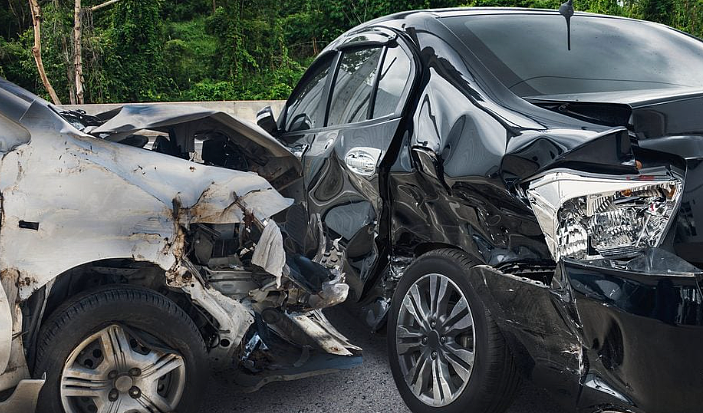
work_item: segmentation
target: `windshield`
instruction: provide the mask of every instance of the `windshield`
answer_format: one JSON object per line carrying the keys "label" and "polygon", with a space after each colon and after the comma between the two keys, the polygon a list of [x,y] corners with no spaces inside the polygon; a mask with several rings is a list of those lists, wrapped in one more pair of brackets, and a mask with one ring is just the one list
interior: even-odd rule
{"label": "windshield", "polygon": [[566,20],[559,14],[549,15],[522,15],[494,15],[449,17],[444,20],[448,26],[498,79],[514,93],[521,97],[544,95],[657,89],[664,88],[690,88],[703,89],[703,42],[664,26],[640,21],[592,16],[575,15],[571,20],[571,50],[567,49]]}

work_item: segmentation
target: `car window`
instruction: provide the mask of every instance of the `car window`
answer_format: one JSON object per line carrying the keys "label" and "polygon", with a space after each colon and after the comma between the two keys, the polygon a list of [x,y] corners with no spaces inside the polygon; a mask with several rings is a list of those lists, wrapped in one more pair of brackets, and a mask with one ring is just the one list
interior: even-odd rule
{"label": "car window", "polygon": [[490,71],[508,88],[519,96],[529,96],[689,87],[699,89],[703,86],[703,42],[697,39],[663,26],[640,21],[590,16],[574,16],[571,20],[571,51],[567,47],[566,25],[563,17],[558,15],[544,15],[452,17],[445,20],[451,30],[455,32]]}
{"label": "car window", "polygon": [[342,56],[334,86],[327,126],[356,122],[367,119],[375,78],[382,53],[381,47],[354,50],[345,52]]}
{"label": "car window", "polygon": [[379,79],[374,106],[373,114],[373,118],[377,118],[395,113],[400,110],[402,105],[401,98],[410,78],[411,70],[411,62],[410,58],[400,46],[395,46],[387,50],[384,60]]}
{"label": "car window", "polygon": [[305,77],[303,84],[289,100],[286,111],[286,125],[285,130],[288,132],[318,128],[323,126],[326,106],[326,102],[322,102],[322,98],[325,92],[326,81],[329,74],[331,65],[335,55],[331,54],[315,65]]}

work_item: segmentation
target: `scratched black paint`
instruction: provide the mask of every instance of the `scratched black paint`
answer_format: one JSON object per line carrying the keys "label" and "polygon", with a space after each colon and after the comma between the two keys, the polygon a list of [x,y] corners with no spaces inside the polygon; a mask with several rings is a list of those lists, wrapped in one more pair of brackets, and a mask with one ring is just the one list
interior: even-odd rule
{"label": "scratched black paint", "polygon": [[[640,271],[615,270],[604,265],[553,262],[539,226],[521,190],[526,180],[554,167],[609,174],[637,174],[637,164],[672,164],[686,170],[685,191],[680,210],[662,248],[676,259],[703,268],[703,226],[703,91],[636,91],[523,99],[512,93],[491,74],[467,45],[447,27],[445,18],[478,18],[483,14],[510,14],[516,25],[533,15],[559,15],[555,12],[491,9],[405,12],[369,22],[340,37],[322,53],[322,60],[352,47],[401,45],[413,59],[415,69],[403,98],[406,102],[403,111],[381,119],[294,132],[281,131],[279,138],[292,148],[303,149],[305,200],[310,216],[320,214],[328,240],[337,240],[347,253],[346,272],[356,300],[379,312],[388,307],[376,304],[389,297],[388,280],[413,258],[435,248],[460,248],[473,256],[478,264],[470,281],[499,324],[525,376],[551,390],[570,410],[588,412],[608,409],[655,413],[699,411],[703,403],[703,358],[698,347],[703,340],[703,274],[696,269],[695,277],[666,274],[666,268],[650,268]],[[345,155],[356,147],[373,147],[384,151],[374,176],[360,177],[345,165]],[[331,79],[320,102],[329,99]],[[373,314],[367,318],[375,323],[384,314]]]}

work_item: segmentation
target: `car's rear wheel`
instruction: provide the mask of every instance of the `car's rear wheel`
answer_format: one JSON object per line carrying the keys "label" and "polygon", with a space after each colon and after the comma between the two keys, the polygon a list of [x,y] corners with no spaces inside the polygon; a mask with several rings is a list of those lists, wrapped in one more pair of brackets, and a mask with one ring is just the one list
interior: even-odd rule
{"label": "car's rear wheel", "polygon": [[197,410],[208,369],[204,342],[193,322],[177,305],[162,295],[146,289],[126,286],[112,286],[83,295],[60,307],[50,318],[41,330],[35,371],[37,375],[47,373],[47,380],[39,399],[38,411],[74,413],[88,413],[105,412],[115,413],[192,412]]}
{"label": "car's rear wheel", "polygon": [[394,295],[388,322],[388,347],[392,373],[400,394],[413,412],[452,412],[499,413],[507,409],[513,400],[519,379],[511,354],[499,329],[467,280],[474,264],[465,253],[457,250],[443,249],[425,254],[408,267]]}

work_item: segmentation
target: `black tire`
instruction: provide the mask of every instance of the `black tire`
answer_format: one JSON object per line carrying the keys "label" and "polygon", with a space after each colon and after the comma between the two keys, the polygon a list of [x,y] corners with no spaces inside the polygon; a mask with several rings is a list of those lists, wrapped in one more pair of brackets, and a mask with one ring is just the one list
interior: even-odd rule
{"label": "black tire", "polygon": [[181,355],[185,366],[185,385],[175,411],[181,413],[197,412],[201,401],[205,384],[209,374],[209,365],[204,341],[197,328],[188,315],[173,302],[164,296],[153,291],[135,286],[117,285],[104,287],[84,293],[61,305],[50,317],[41,328],[38,343],[34,373],[38,377],[45,373],[47,380],[40,394],[37,412],[63,412],[60,390],[60,382],[64,365],[73,351],[90,336],[111,325],[124,326],[125,330],[146,333],[160,345]]}
{"label": "black tire", "polygon": [[[408,267],[400,281],[394,294],[389,315],[387,336],[390,366],[398,389],[404,401],[413,412],[420,413],[430,412],[455,413],[502,413],[512,404],[520,379],[512,356],[501,332],[467,280],[475,264],[468,255],[461,251],[452,249],[440,249],[428,253],[420,257]],[[440,406],[434,406],[421,400],[413,391],[401,371],[401,359],[396,345],[398,322],[404,298],[413,285],[418,281],[418,287],[431,273],[446,276],[461,291],[468,302],[473,320],[473,338],[474,364],[464,388],[457,386],[456,395],[450,403]],[[443,342],[452,340],[442,337]],[[443,357],[434,355],[433,359]]]}

